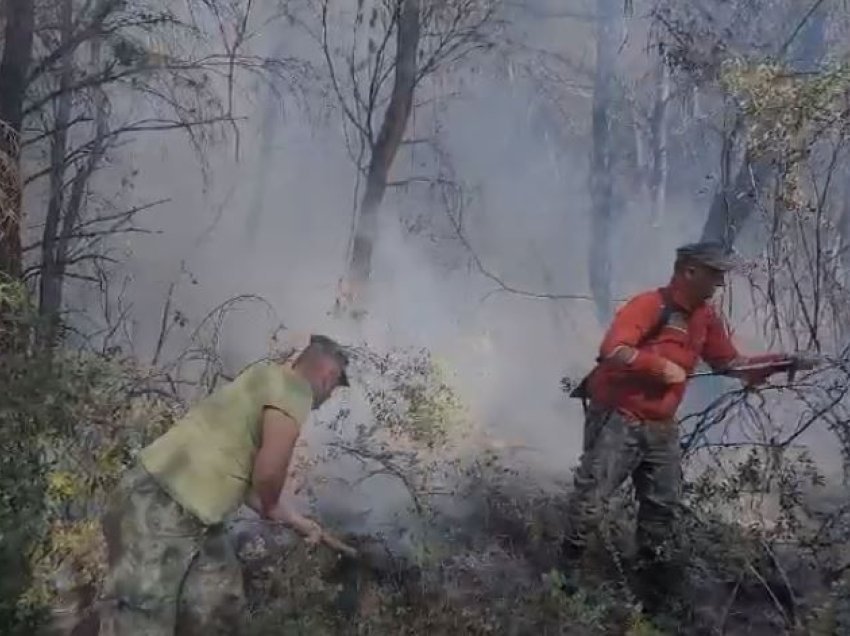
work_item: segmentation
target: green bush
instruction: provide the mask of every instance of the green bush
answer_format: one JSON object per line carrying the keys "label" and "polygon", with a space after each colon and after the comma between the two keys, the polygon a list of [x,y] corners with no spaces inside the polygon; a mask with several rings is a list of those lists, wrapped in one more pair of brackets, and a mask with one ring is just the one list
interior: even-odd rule
{"label": "green bush", "polygon": [[[361,485],[377,474],[402,482],[417,504],[379,532],[365,523],[364,536],[347,537],[365,549],[363,562],[341,561],[323,547],[312,551],[298,541],[286,547],[250,546],[242,551],[250,609],[245,618],[250,633],[337,634],[605,634],[650,635],[664,633],[643,616],[628,588],[630,539],[634,525],[634,506],[626,489],[612,501],[610,538],[588,564],[595,576],[577,581],[554,568],[566,523],[566,491],[548,492],[496,451],[464,453],[469,423],[461,401],[427,352],[397,351],[385,356],[366,355],[360,361],[374,422],[357,422],[346,411],[328,424],[336,434],[317,462],[356,458],[359,469],[351,483]],[[33,634],[52,609],[71,605],[96,593],[104,572],[105,555],[98,517],[109,491],[141,446],[165,429],[183,407],[179,401],[156,389],[154,371],[143,372],[130,361],[66,350],[43,351],[33,346],[29,337],[37,322],[22,288],[2,285],[2,342],[10,346],[0,360],[0,572],[0,632]],[[722,466],[707,469],[688,483],[684,512],[675,547],[691,579],[707,594],[695,600],[708,606],[711,622],[722,616],[729,634],[755,623],[816,634],[846,621],[847,584],[825,585],[820,596],[803,591],[793,601],[796,614],[784,606],[783,594],[798,585],[783,556],[790,548],[817,569],[817,556],[836,542],[808,523],[802,504],[802,491],[823,481],[806,455],[759,448]],[[769,522],[754,515],[743,524],[746,502],[757,502],[761,492],[779,501],[779,513]]]}
{"label": "green bush", "polygon": [[[38,319],[22,286],[6,281],[0,283],[0,326],[5,350],[0,357],[0,484],[0,625],[4,633],[31,633],[64,591],[72,594],[81,587],[97,588],[105,563],[98,517],[106,496],[138,447],[167,425],[175,404],[146,396],[143,376],[130,364],[107,357],[66,350],[47,350],[33,345]],[[56,575],[65,572],[69,590],[62,590]]]}

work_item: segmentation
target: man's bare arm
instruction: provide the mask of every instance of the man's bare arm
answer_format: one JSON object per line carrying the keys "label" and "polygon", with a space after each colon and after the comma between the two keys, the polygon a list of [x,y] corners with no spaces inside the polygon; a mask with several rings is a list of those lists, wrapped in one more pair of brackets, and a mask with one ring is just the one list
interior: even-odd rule
{"label": "man's bare arm", "polygon": [[273,408],[266,408],[263,413],[261,446],[255,457],[252,473],[252,486],[245,503],[265,519],[285,524],[311,540],[316,541],[320,538],[322,531],[321,526],[314,521],[299,514],[290,503],[281,501],[281,494],[284,488],[291,460],[299,433],[297,425],[290,417],[281,411]]}
{"label": "man's bare arm", "polygon": [[310,543],[324,542],[334,549],[355,556],[356,550],[325,532],[319,523],[300,514],[287,502],[281,502],[280,499],[299,432],[297,425],[288,415],[276,409],[266,408],[263,413],[261,446],[255,457],[252,473],[252,486],[245,503],[266,519],[285,524],[307,538]]}
{"label": "man's bare arm", "polygon": [[272,408],[265,408],[262,415],[262,439],[260,447],[255,457],[252,472],[252,492],[248,502],[253,507],[265,518],[270,519],[274,518],[281,492],[283,488],[299,432],[296,422],[282,411]]}

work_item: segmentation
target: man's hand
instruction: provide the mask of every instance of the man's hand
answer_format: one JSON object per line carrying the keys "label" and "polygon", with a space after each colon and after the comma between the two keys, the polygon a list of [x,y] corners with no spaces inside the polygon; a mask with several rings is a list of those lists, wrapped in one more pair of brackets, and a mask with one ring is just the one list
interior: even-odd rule
{"label": "man's hand", "polygon": [[324,532],[322,526],[317,522],[307,517],[301,515],[297,515],[289,521],[289,525],[304,538],[305,542],[309,545],[318,545],[322,540]]}
{"label": "man's hand", "polygon": [[280,504],[275,509],[272,516],[273,520],[280,522],[295,531],[303,537],[308,544],[313,545],[318,544],[322,539],[324,531],[321,525],[317,522],[300,514],[289,506],[285,504]]}
{"label": "man's hand", "polygon": [[767,383],[768,379],[778,371],[768,368],[758,371],[742,372],[736,375],[747,388],[761,386]]}
{"label": "man's hand", "polygon": [[299,433],[299,429],[295,421],[287,414],[275,408],[266,407],[262,413],[262,435],[260,447],[254,459],[251,480],[252,491],[256,496],[261,516],[271,518],[274,510],[277,506],[284,485],[290,462]]}
{"label": "man's hand", "polygon": [[661,377],[665,383],[670,385],[683,383],[687,380],[687,375],[684,369],[678,365],[670,361],[665,359],[661,369]]}
{"label": "man's hand", "polygon": [[[355,559],[358,555],[357,549],[347,544],[328,532],[316,521],[302,515],[296,511],[287,503],[281,502],[272,509],[268,519],[273,522],[280,523],[293,530],[303,537],[306,542],[311,545],[322,543],[341,554]],[[248,501],[250,506],[257,501],[256,496],[251,496]]]}
{"label": "man's hand", "polygon": [[[666,359],[656,355],[643,353],[630,346],[624,345],[618,345],[605,360],[627,368],[641,370],[656,375],[666,384],[670,385],[684,383],[687,379],[687,374],[680,366]],[[640,364],[641,360],[640,355],[644,355],[644,365]]]}

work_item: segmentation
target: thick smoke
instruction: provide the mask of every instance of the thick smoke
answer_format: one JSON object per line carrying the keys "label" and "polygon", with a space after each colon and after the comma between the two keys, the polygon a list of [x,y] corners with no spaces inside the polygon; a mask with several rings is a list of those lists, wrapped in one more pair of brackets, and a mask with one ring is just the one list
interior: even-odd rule
{"label": "thick smoke", "polygon": [[[239,158],[230,142],[207,148],[208,180],[204,180],[192,150],[177,136],[149,138],[136,144],[135,159],[140,168],[136,190],[148,199],[168,198],[170,202],[150,214],[147,223],[162,234],[132,237],[124,273],[133,277],[126,293],[135,308],[133,336],[140,356],[153,351],[168,286],[177,281],[173,305],[194,321],[231,296],[260,295],[273,306],[274,316],[254,305],[228,316],[220,349],[231,373],[266,352],[269,336],[280,320],[289,330],[325,332],[354,343],[367,342],[378,350],[396,346],[426,347],[447,364],[474,416],[494,437],[528,449],[516,457],[542,474],[565,480],[581,449],[581,406],[561,393],[558,380],[565,373],[577,378],[590,368],[602,331],[591,300],[534,298],[501,289],[476,263],[447,220],[439,201],[428,200],[423,190],[391,191],[382,209],[381,233],[374,264],[374,301],[364,322],[356,327],[331,315],[339,277],[344,273],[350,235],[356,172],[348,154],[333,96],[309,87],[303,103],[291,96],[283,109],[277,98],[260,87],[242,94],[238,108],[248,117],[240,126]],[[575,91],[568,91],[566,114],[541,87],[541,79],[504,63],[501,55],[478,54],[462,69],[446,73],[445,83],[462,89],[457,96],[445,96],[439,106],[439,139],[455,175],[467,189],[463,232],[481,266],[510,287],[541,294],[589,294],[587,271],[590,203],[588,193],[590,77],[582,74],[593,54],[593,33],[585,24],[563,21],[565,31],[523,12],[516,12],[504,40],[521,43],[525,61],[530,49],[560,53],[566,48],[576,61]],[[621,195],[613,258],[615,296],[620,298],[667,281],[676,244],[698,238],[712,188],[685,193],[671,186],[665,225],[653,228],[648,201],[638,190]],[[323,66],[316,45],[294,25],[278,25],[279,34],[267,34],[259,46]],[[624,68],[649,67],[642,22],[624,34]],[[393,168],[398,177],[415,176],[420,164],[403,155]],[[424,111],[411,125],[415,133],[431,133],[435,113]],[[400,222],[422,215],[425,229],[412,233]],[[748,349],[759,349],[757,333],[742,331]],[[695,404],[718,387],[696,388]],[[345,401],[363,406],[356,385]],[[178,332],[170,343],[173,352],[185,343]],[[307,439],[315,445],[322,440],[317,432]],[[564,44],[564,32],[577,35]]]}

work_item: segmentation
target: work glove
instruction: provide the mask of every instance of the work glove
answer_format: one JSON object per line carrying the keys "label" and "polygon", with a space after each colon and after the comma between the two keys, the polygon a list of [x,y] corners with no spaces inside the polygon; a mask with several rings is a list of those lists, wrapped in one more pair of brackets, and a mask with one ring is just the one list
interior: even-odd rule
{"label": "work glove", "polygon": [[667,384],[671,385],[684,383],[687,378],[687,374],[683,368],[676,364],[670,361],[665,359],[661,365],[660,374],[663,381]]}

